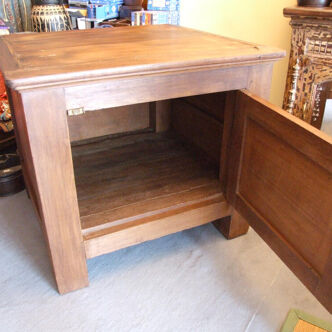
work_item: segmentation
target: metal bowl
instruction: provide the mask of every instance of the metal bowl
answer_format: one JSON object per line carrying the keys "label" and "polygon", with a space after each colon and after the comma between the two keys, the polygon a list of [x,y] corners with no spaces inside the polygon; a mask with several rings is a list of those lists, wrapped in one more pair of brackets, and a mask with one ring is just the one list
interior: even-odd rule
{"label": "metal bowl", "polygon": [[331,0],[298,0],[298,4],[299,6],[312,7],[328,7],[330,4]]}

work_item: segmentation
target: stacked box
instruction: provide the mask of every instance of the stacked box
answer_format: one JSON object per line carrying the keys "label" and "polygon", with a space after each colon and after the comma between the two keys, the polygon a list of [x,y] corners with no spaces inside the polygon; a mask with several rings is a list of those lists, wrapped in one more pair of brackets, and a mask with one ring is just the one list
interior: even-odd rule
{"label": "stacked box", "polygon": [[75,9],[77,8],[81,8],[86,9],[88,4],[89,4],[89,1],[87,0],[68,0],[69,8]]}
{"label": "stacked box", "polygon": [[119,16],[120,8],[123,4],[123,0],[90,0],[90,2],[87,7],[87,14],[88,18],[100,20],[108,19],[113,18],[118,18]]}
{"label": "stacked box", "polygon": [[168,24],[179,25],[180,23],[180,0],[148,0],[147,8],[149,12],[150,11],[162,13],[167,13],[165,14],[155,15],[156,17],[156,23],[153,24]]}
{"label": "stacked box", "polygon": [[118,18],[119,16],[120,8],[123,4],[123,0],[68,0],[69,7],[68,12],[73,19],[75,19],[83,17],[87,17],[91,19],[101,20],[113,18]]}
{"label": "stacked box", "polygon": [[87,17],[87,8],[89,1],[90,0],[68,0],[68,2],[69,8],[66,8],[67,11],[71,19],[72,25],[74,29],[77,28],[77,19],[80,18]]}
{"label": "stacked box", "polygon": [[133,26],[142,25],[149,25],[166,24],[179,25],[179,14],[178,12],[168,11],[139,11],[135,12],[132,12],[132,14],[131,21]]}
{"label": "stacked box", "polygon": [[120,11],[120,18],[131,18],[131,13],[136,11],[140,11],[144,8],[141,6],[132,6],[122,5]]}
{"label": "stacked box", "polygon": [[88,0],[68,0],[68,2],[69,8],[65,8],[70,17],[73,29],[77,29],[78,27],[78,19],[81,18],[87,17],[87,12]]}
{"label": "stacked box", "polygon": [[180,1],[181,0],[148,0],[148,4],[147,7],[148,11],[169,11],[167,12],[174,11],[179,11]]}

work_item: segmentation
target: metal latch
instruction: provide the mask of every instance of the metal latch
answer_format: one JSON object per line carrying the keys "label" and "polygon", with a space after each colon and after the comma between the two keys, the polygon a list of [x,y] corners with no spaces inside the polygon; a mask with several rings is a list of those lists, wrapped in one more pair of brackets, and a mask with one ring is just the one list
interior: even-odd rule
{"label": "metal latch", "polygon": [[75,116],[85,114],[85,112],[84,107],[79,107],[81,108],[76,108],[67,110],[67,112],[68,116]]}

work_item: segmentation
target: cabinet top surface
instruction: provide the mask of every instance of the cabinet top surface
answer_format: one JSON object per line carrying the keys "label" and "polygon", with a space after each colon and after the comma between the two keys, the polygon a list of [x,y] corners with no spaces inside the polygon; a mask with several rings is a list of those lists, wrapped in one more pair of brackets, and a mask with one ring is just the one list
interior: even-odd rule
{"label": "cabinet top surface", "polygon": [[93,81],[117,77],[145,75],[175,71],[187,71],[207,68],[236,66],[247,64],[257,64],[282,58],[285,54],[283,50],[253,44],[181,27],[165,25],[128,27],[109,29],[97,29],[77,31],[68,31],[48,33],[33,33],[8,35],[0,38],[0,67],[9,86],[17,89],[66,84],[71,84],[86,81]]}
{"label": "cabinet top surface", "polygon": [[308,7],[294,6],[292,7],[288,7],[284,9],[284,15],[287,16],[297,16],[304,17],[321,18],[332,19],[332,7]]}

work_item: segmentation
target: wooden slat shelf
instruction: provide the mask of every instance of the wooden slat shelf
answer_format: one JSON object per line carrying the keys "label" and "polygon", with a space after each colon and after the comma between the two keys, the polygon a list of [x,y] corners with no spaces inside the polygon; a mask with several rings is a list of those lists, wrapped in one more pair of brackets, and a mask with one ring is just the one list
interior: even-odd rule
{"label": "wooden slat shelf", "polygon": [[[105,253],[105,241],[110,242],[106,252],[117,250],[132,244],[155,238],[216,220],[229,214],[229,210],[224,198],[218,178],[218,167],[203,158],[170,134],[142,133],[121,137],[107,139],[89,144],[73,146],[72,150],[74,163],[77,192],[80,210],[82,231],[86,247],[87,257],[92,257]],[[158,226],[157,233],[152,230],[157,222]],[[160,223],[165,223],[165,227],[160,230]],[[132,228],[132,234],[127,233]]]}

